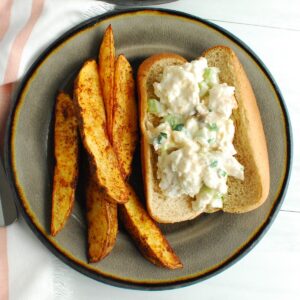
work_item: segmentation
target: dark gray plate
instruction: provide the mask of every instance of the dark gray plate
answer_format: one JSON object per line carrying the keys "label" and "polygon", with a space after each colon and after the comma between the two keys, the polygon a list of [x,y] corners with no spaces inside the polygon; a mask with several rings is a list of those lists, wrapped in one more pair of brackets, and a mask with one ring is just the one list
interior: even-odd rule
{"label": "dark gray plate", "polygon": [[[177,12],[165,10],[132,10],[116,14],[112,13],[97,17],[83,23],[69,31],[61,37],[44,52],[28,72],[19,89],[8,130],[6,148],[6,162],[10,178],[14,186],[19,207],[32,230],[53,253],[75,269],[95,279],[117,286],[139,289],[167,289],[179,287],[205,279],[225,269],[252,248],[266,231],[278,211],[287,187],[291,162],[291,130],[285,106],[277,86],[271,76],[262,63],[247,46],[226,31],[208,22],[192,16]],[[97,56],[98,48],[103,32],[109,24],[113,25],[117,53],[123,53],[135,67],[145,58],[152,54],[167,51],[178,53],[189,59],[197,58],[206,48],[220,44],[229,46],[236,52],[245,68],[255,91],[261,113],[267,139],[271,171],[271,192],[265,204],[255,211],[240,215],[217,213],[210,215],[203,215],[193,221],[172,225],[163,226],[163,230],[184,265],[184,269],[172,271],[156,267],[142,257],[126,234],[121,228],[114,251],[102,262],[94,264],[87,264],[84,211],[81,201],[77,201],[73,213],[63,231],[54,239],[49,234],[49,227],[52,163],[51,123],[54,100],[57,92],[62,86],[68,89],[76,72],[86,59]],[[135,175],[132,182],[141,189],[140,182]],[[139,174],[138,153],[136,159],[135,174]]]}
{"label": "dark gray plate", "polygon": [[107,0],[104,2],[106,2],[117,5],[117,6],[121,7],[138,6],[142,6],[157,5],[166,3],[175,2],[179,0]]}

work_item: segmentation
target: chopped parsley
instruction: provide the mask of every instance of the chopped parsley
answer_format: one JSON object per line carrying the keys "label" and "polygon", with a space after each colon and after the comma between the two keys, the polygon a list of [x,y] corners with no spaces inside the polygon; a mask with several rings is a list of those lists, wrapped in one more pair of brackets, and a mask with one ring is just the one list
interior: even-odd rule
{"label": "chopped parsley", "polygon": [[160,144],[162,143],[165,138],[166,140],[168,136],[167,133],[163,132],[159,132],[161,133],[156,137],[156,141],[159,145]]}
{"label": "chopped parsley", "polygon": [[171,128],[175,131],[182,131],[184,127],[184,124],[177,124],[177,125],[173,127],[175,128]]}
{"label": "chopped parsley", "polygon": [[225,177],[227,176],[227,172],[221,169],[219,169],[219,172],[218,172],[220,176]]}
{"label": "chopped parsley", "polygon": [[218,163],[218,161],[217,160],[213,160],[210,164],[210,167],[213,168],[217,167]]}

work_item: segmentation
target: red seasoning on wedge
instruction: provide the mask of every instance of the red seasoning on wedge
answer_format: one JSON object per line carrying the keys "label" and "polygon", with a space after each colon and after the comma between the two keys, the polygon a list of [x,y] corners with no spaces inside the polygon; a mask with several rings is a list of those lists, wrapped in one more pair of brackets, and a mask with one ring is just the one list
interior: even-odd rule
{"label": "red seasoning on wedge", "polygon": [[95,174],[96,181],[99,187],[105,189],[111,200],[117,203],[122,204],[128,201],[128,193],[126,185],[119,167],[118,161],[114,151],[109,141],[107,133],[105,111],[103,100],[100,91],[98,68],[95,60],[88,60],[83,66],[79,73],[75,83],[74,98],[82,141],[85,149],[89,157],[91,172]]}
{"label": "red seasoning on wedge", "polygon": [[63,228],[72,210],[74,202],[78,173],[78,146],[77,121],[74,104],[69,95],[62,92],[58,94],[55,107],[54,144],[54,154],[55,164],[53,181],[52,202],[51,231],[51,235],[54,236]]}
{"label": "red seasoning on wedge", "polygon": [[114,84],[115,54],[114,39],[112,27],[113,26],[109,25],[104,34],[102,42],[100,46],[99,55],[99,74],[100,84],[101,90],[106,112],[107,123],[107,127],[109,139],[111,139],[112,131],[112,127],[113,109],[114,105],[113,100]]}

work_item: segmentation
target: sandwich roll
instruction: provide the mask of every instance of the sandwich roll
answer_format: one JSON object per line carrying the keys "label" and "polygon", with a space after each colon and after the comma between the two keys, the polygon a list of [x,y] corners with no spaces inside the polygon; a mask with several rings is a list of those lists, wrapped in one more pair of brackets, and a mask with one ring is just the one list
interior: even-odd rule
{"label": "sandwich roll", "polygon": [[262,122],[254,93],[244,70],[233,50],[224,46],[216,46],[205,51],[200,58],[189,62],[179,55],[168,53],[154,55],[146,59],[139,67],[137,81],[138,88],[141,137],[141,152],[144,184],[148,213],[159,223],[174,223],[192,219],[205,212],[210,213],[220,210],[231,213],[244,213],[259,207],[268,197],[270,182],[268,154]]}

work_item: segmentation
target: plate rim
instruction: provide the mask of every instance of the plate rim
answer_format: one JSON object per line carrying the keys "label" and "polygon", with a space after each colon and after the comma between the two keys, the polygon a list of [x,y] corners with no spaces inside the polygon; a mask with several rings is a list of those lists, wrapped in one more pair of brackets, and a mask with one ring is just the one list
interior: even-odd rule
{"label": "plate rim", "polygon": [[[34,233],[39,239],[52,253],[69,266],[83,274],[98,281],[114,286],[123,288],[139,290],[167,290],[179,288],[191,285],[205,280],[222,272],[237,262],[253,249],[264,236],[277,216],[286,194],[291,173],[293,156],[293,142],[292,129],[289,114],[282,94],[276,82],[267,67],[249,46],[232,33],[218,25],[200,17],[175,10],[159,8],[134,8],[132,9],[114,10],[88,19],[71,28],[57,38],[40,53],[31,65],[22,79],[13,98],[12,104],[6,127],[4,155],[5,167],[14,195],[14,199],[26,222]],[[151,13],[155,12],[176,17],[182,17],[189,20],[199,22],[213,29],[226,36],[244,50],[255,62],[268,79],[279,101],[284,119],[287,142],[287,155],[286,168],[282,183],[282,186],[277,195],[277,198],[272,208],[266,221],[262,223],[258,231],[231,257],[209,271],[191,278],[168,281],[156,282],[137,282],[132,280],[116,278],[102,274],[96,272],[83,266],[65,254],[41,232],[27,212],[25,207],[22,202],[16,182],[13,167],[11,151],[12,132],[13,128],[16,110],[23,91],[35,71],[44,60],[54,49],[77,33],[109,18],[138,12]]]}

